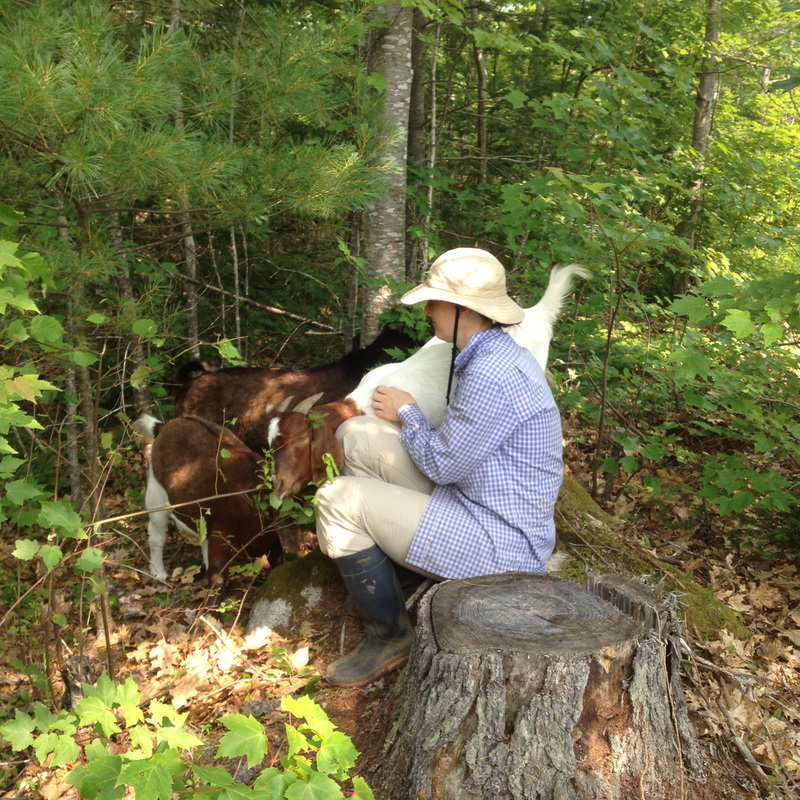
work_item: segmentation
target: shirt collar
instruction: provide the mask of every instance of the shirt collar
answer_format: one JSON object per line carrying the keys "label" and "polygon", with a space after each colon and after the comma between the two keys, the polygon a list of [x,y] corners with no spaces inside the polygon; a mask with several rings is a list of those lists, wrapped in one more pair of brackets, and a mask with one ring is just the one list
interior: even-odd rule
{"label": "shirt collar", "polygon": [[474,334],[471,338],[464,350],[459,353],[455,359],[454,370],[455,374],[460,374],[467,366],[477,352],[482,342],[487,342],[498,335],[503,335],[502,329],[494,327]]}

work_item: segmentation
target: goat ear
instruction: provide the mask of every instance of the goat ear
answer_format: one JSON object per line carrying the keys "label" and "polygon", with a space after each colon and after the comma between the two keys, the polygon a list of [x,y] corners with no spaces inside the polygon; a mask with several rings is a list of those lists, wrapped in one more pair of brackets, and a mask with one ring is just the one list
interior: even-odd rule
{"label": "goat ear", "polygon": [[334,432],[325,424],[313,431],[311,450],[312,470],[312,481],[316,483],[326,481],[327,473],[323,457],[324,453],[330,453],[338,469],[341,470],[344,462],[343,448],[336,437]]}
{"label": "goat ear", "polygon": [[294,407],[293,411],[299,413],[306,414],[317,402],[325,392],[319,392],[301,401]]}

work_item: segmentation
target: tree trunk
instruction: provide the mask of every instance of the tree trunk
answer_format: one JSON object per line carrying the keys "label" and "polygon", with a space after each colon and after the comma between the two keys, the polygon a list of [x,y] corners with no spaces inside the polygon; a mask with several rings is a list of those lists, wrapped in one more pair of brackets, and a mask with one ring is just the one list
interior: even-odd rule
{"label": "tree trunk", "polygon": [[[192,358],[199,360],[200,356],[199,343],[199,335],[197,277],[197,250],[190,208],[188,189],[182,187],[178,192],[179,219],[181,224],[184,259],[183,273],[188,280],[185,284],[186,300],[185,306],[188,320],[187,342]],[[185,126],[184,119],[182,93],[181,86],[176,84],[174,119],[177,135],[182,138]],[[171,34],[177,33],[182,27],[180,0],[173,0],[169,29]]]}
{"label": "tree trunk", "polygon": [[[713,111],[716,99],[716,84],[719,78],[719,63],[717,54],[721,32],[721,16],[722,4],[721,0],[708,0],[708,8],[705,37],[705,42],[708,52],[698,83],[698,88],[695,100],[695,111],[692,134],[692,147],[695,152],[694,162],[699,175],[690,190],[689,206],[686,216],[677,226],[676,233],[694,250],[698,246],[697,234],[705,184],[706,162],[713,121]],[[690,270],[683,270],[677,279],[672,295],[682,294],[688,290],[691,279]]]}
{"label": "tree trunk", "polygon": [[396,704],[392,730],[387,739],[383,760],[369,780],[376,796],[389,800],[629,800],[672,800],[702,797],[703,757],[688,718],[680,686],[680,629],[673,595],[664,602],[640,582],[621,576],[587,576],[587,590],[548,574],[513,573],[437,584],[423,597],[418,614],[416,641],[410,659],[395,688]]}
{"label": "tree trunk", "polygon": [[379,28],[368,59],[368,72],[382,74],[387,82],[384,96],[383,119],[387,130],[393,138],[385,151],[386,160],[391,169],[386,174],[388,190],[365,215],[364,244],[364,256],[368,264],[368,282],[364,291],[361,339],[361,346],[366,346],[378,335],[381,326],[377,316],[393,302],[393,293],[386,285],[376,289],[371,283],[388,275],[399,281],[405,277],[405,209],[407,189],[407,139],[412,73],[411,50],[413,31],[413,9],[393,3],[378,7],[384,26]]}

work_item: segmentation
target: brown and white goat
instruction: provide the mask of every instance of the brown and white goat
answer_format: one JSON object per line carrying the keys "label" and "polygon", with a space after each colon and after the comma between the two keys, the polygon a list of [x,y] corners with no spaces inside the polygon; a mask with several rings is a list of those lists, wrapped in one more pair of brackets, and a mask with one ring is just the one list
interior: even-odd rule
{"label": "brown and white goat", "polygon": [[252,450],[226,428],[199,417],[187,416],[162,423],[149,415],[143,415],[133,424],[139,434],[153,440],[144,506],[150,510],[148,528],[151,574],[162,581],[167,578],[163,555],[170,518],[182,529],[197,534],[201,519],[205,520],[206,536],[202,546],[209,588],[220,588],[225,585],[228,565],[237,553],[244,552],[251,558],[267,555],[271,567],[280,562],[282,553],[279,531],[282,526],[276,513],[260,509],[255,496],[265,459]]}
{"label": "brown and white goat", "polygon": [[274,410],[288,397],[302,398],[321,392],[320,402],[326,403],[342,399],[356,387],[366,372],[391,360],[386,351],[395,348],[407,351],[416,345],[408,334],[386,327],[369,346],[355,350],[334,362],[306,369],[289,371],[269,368],[232,367],[209,372],[197,361],[183,366],[176,377],[175,413],[177,417],[196,415],[226,426],[250,448],[259,453],[268,448],[266,410]]}
{"label": "brown and white goat", "polygon": [[[340,446],[334,435],[337,428],[345,419],[362,414],[373,414],[372,397],[378,385],[395,387],[410,392],[428,421],[437,427],[444,416],[446,391],[452,346],[435,338],[404,361],[380,366],[368,372],[344,401],[315,406],[307,415],[294,412],[273,414],[268,427],[268,443],[273,450],[276,492],[282,497],[292,496],[300,491],[306,483],[324,478],[323,453],[330,452],[340,467],[343,460]],[[506,327],[507,332],[522,346],[530,350],[542,369],[546,369],[553,326],[570,291],[575,276],[587,277],[589,272],[575,264],[553,268],[548,285],[539,302],[526,310],[522,323]]]}

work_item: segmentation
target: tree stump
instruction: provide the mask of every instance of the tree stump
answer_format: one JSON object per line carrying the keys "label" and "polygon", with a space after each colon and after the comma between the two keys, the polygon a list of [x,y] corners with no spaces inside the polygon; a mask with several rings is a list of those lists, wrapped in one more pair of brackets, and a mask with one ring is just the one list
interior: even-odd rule
{"label": "tree stump", "polygon": [[547,574],[514,573],[440,583],[427,592],[420,604],[413,653],[395,687],[393,720],[382,762],[368,778],[376,796],[386,800],[586,800],[672,800],[703,797],[704,759],[688,717],[680,684],[680,629],[674,596],[662,601],[641,582],[621,576],[587,576],[587,589]]}

